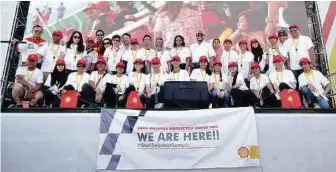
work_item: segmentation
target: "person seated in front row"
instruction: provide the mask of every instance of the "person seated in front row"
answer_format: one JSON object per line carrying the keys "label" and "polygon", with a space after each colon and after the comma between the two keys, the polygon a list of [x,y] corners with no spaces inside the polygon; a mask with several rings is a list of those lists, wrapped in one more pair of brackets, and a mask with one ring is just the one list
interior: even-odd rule
{"label": "person seated in front row", "polygon": [[82,97],[82,92],[84,87],[88,87],[90,76],[87,72],[86,74],[86,65],[87,63],[85,59],[81,59],[77,61],[77,71],[70,73],[64,87],[63,86],[62,94],[64,94],[68,91],[71,90],[75,90],[77,93],[77,97],[79,97],[80,98],[78,102],[77,107],[88,107],[89,105]]}
{"label": "person seated in front row", "polygon": [[160,102],[160,107],[164,101],[164,84],[165,80],[164,73],[165,72],[161,71],[161,65],[160,58],[156,57],[151,60],[151,66],[152,68],[151,73],[147,75],[145,83],[146,87],[146,107],[149,108],[154,108],[156,104],[159,104]]}
{"label": "person seated in front row", "polygon": [[229,68],[229,73],[228,78],[229,84],[228,91],[231,95],[233,99],[233,105],[234,107],[238,107],[255,106],[258,101],[258,99],[254,96],[253,92],[248,89],[244,80],[244,76],[242,72],[238,72],[238,66],[237,62],[230,62],[228,66]]}
{"label": "person seated in front row", "polygon": [[43,94],[41,90],[43,83],[43,72],[39,69],[36,67],[38,60],[39,57],[35,54],[29,54],[27,60],[27,66],[21,67],[18,68],[16,72],[15,84],[13,88],[12,95],[16,103],[16,107],[23,107],[22,102],[23,100],[27,99],[30,101],[29,106],[33,107],[37,105],[38,101],[42,99],[43,98]]}
{"label": "person seated in front row", "polygon": [[129,86],[129,81],[128,76],[124,74],[125,69],[125,65],[123,62],[119,62],[116,66],[116,72],[118,72],[114,75],[112,75],[111,80],[106,84],[109,85],[110,83],[112,84],[114,88],[114,92],[110,94],[111,93],[107,93],[105,94],[109,95],[109,99],[114,100],[114,106],[112,107],[125,107],[128,95],[126,95],[126,90]]}
{"label": "person seated in front row", "polygon": [[65,84],[67,80],[69,74],[67,70],[66,72],[65,65],[65,61],[62,59],[60,59],[56,61],[56,65],[54,68],[53,72],[49,74],[46,81],[44,85],[44,94],[45,106],[48,107],[59,107],[60,105],[60,101],[61,101],[59,96],[62,88]]}
{"label": "person seated in front row", "polygon": [[256,62],[252,62],[251,67],[252,74],[253,74],[250,81],[250,89],[254,94],[258,100],[259,100],[261,105],[264,107],[280,107],[280,101],[278,100],[277,99],[275,95],[275,91],[267,75],[261,73],[261,69],[259,64]]}
{"label": "person seated in front row", "polygon": [[110,95],[107,93],[114,93],[113,88],[112,86],[107,84],[107,82],[111,80],[111,76],[106,70],[106,62],[104,58],[105,57],[100,56],[97,60],[96,65],[97,71],[93,71],[90,76],[89,83],[89,87],[84,87],[84,89],[82,93],[82,98],[86,100],[91,103],[95,103],[102,107],[104,106],[104,102],[107,107],[114,107],[113,104],[114,106],[115,99],[111,99]]}
{"label": "person seated in front row", "polygon": [[297,82],[292,71],[284,69],[284,61],[282,57],[283,56],[277,55],[273,57],[273,63],[275,67],[275,71],[271,72],[269,76],[270,79],[276,94],[278,100],[280,100],[280,96],[279,94],[282,90],[286,89],[290,89],[294,90],[296,86],[296,82]]}
{"label": "person seated in front row", "polygon": [[308,104],[308,107],[314,107],[314,103],[317,103],[320,107],[325,109],[330,108],[326,95],[330,90],[330,83],[326,77],[319,71],[311,69],[310,65],[311,63],[309,59],[307,58],[302,58],[299,63],[302,68],[303,68],[304,72],[300,75],[299,76],[298,81],[299,79],[299,87],[302,91],[302,93],[305,99]]}
{"label": "person seated in front row", "polygon": [[141,59],[139,58],[134,61],[134,67],[133,71],[129,73],[128,77],[129,81],[129,87],[126,91],[126,95],[127,95],[132,91],[136,91],[142,102],[142,104],[145,104],[146,97],[145,96],[145,82],[146,76],[142,71],[144,70],[142,70],[144,66],[144,61]]}
{"label": "person seated in front row", "polygon": [[173,71],[166,75],[166,81],[190,81],[189,75],[187,71],[185,70],[180,69],[180,66],[181,60],[179,56],[173,56],[171,59],[171,63],[173,67]]}
{"label": "person seated in front row", "polygon": [[212,108],[224,107],[227,106],[231,105],[229,92],[228,94],[227,90],[228,82],[228,78],[226,74],[222,72],[222,62],[220,61],[215,61],[214,64],[214,71],[211,76],[212,79],[210,80],[214,80],[214,88],[211,92]]}

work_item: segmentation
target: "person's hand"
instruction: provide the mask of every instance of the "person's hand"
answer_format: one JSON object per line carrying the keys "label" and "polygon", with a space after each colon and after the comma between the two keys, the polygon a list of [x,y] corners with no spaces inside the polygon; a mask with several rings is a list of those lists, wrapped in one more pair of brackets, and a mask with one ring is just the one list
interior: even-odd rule
{"label": "person's hand", "polygon": [[98,93],[100,94],[96,94],[95,102],[98,103],[102,100],[102,94]]}
{"label": "person's hand", "polygon": [[271,94],[275,94],[275,91],[272,89],[270,90]]}
{"label": "person's hand", "polygon": [[308,88],[311,89],[312,92],[315,92],[316,90],[316,88],[310,83],[308,83]]}
{"label": "person's hand", "polygon": [[77,97],[80,97],[82,95],[78,92],[76,93]]}
{"label": "person's hand", "polygon": [[95,89],[96,94],[101,94],[101,90],[97,87]]}
{"label": "person's hand", "polygon": [[21,42],[17,39],[14,39],[11,41],[14,46],[15,46],[19,43],[17,42]]}
{"label": "person's hand", "polygon": [[121,101],[125,98],[124,97],[123,95],[119,97],[118,100]]}

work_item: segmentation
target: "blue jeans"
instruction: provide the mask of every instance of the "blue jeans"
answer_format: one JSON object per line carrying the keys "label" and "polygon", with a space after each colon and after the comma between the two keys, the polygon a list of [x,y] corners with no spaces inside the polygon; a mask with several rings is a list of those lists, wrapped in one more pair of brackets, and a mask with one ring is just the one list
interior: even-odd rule
{"label": "blue jeans", "polygon": [[330,108],[328,101],[323,98],[317,98],[308,87],[309,86],[304,86],[302,89],[302,93],[308,104],[312,104],[312,103],[316,102],[321,108],[326,109]]}
{"label": "blue jeans", "polygon": [[228,106],[230,105],[230,95],[227,93],[224,94],[224,98],[220,99],[217,95],[217,90],[212,90],[211,92],[211,96],[213,107],[224,107],[224,103],[225,104]]}

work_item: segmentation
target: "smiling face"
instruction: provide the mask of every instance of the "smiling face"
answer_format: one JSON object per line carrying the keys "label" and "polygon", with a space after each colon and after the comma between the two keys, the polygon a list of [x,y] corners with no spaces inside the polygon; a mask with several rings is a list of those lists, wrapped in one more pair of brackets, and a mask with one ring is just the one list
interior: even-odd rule
{"label": "smiling face", "polygon": [[202,61],[198,64],[200,64],[200,68],[202,69],[206,69],[206,68],[208,64],[208,62],[206,61]]}
{"label": "smiling face", "polygon": [[65,66],[63,65],[57,65],[57,67],[56,67],[59,72],[62,72],[64,70]]}
{"label": "smiling face", "polygon": [[213,48],[218,49],[216,48],[220,47],[220,41],[216,39],[214,40],[213,41]]}
{"label": "smiling face", "polygon": [[254,42],[252,45],[253,48],[257,48],[259,45],[259,43],[258,42]]}
{"label": "smiling face", "polygon": [[214,66],[214,71],[216,72],[220,72],[222,67],[221,65],[217,64],[215,65]]}
{"label": "smiling face", "polygon": [[78,43],[77,44],[80,42],[81,38],[80,34],[79,33],[75,33],[72,38],[74,43]]}
{"label": "smiling face", "polygon": [[237,67],[235,66],[231,66],[230,68],[229,66],[229,70],[231,73],[235,73],[237,71]]}
{"label": "smiling face", "polygon": [[105,70],[105,66],[107,65],[103,64],[105,63],[99,62],[97,64],[97,68],[100,72],[101,71]]}
{"label": "smiling face", "polygon": [[141,63],[135,63],[134,66],[136,70],[137,71],[141,71],[142,67],[143,69],[143,64]]}
{"label": "smiling face", "polygon": [[241,16],[240,16],[237,24],[237,28],[243,31],[247,31],[248,28],[248,24],[245,16],[243,15]]}

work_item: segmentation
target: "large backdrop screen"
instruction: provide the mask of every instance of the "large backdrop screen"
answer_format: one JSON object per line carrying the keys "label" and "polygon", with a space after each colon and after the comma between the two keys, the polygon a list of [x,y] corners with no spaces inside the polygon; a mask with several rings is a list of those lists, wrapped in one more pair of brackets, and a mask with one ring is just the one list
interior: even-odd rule
{"label": "large backdrop screen", "polygon": [[249,40],[256,37],[263,47],[267,49],[267,37],[269,33],[274,33],[281,29],[287,29],[290,24],[295,23],[300,25],[301,32],[306,35],[308,34],[308,27],[305,6],[304,2],[270,1],[245,1],[235,2],[231,1],[227,2],[223,1],[200,1],[196,2],[192,1],[136,1],[97,1],[93,2],[85,1],[78,1],[74,2],[70,1],[59,2],[53,1],[44,2],[38,1],[32,1],[30,7],[26,32],[26,36],[31,34],[32,25],[39,24],[45,27],[44,38],[51,41],[51,33],[57,29],[62,30],[64,36],[62,41],[66,42],[73,31],[78,30],[82,32],[84,36],[94,35],[96,29],[102,29],[110,37],[115,34],[129,33],[141,41],[144,34],[151,34],[154,38],[163,37],[166,47],[172,47],[174,36],[179,35],[184,36],[186,43],[189,44],[196,41],[196,31],[202,29],[208,39],[218,38],[222,41],[227,38],[231,38],[235,44],[241,39]]}

